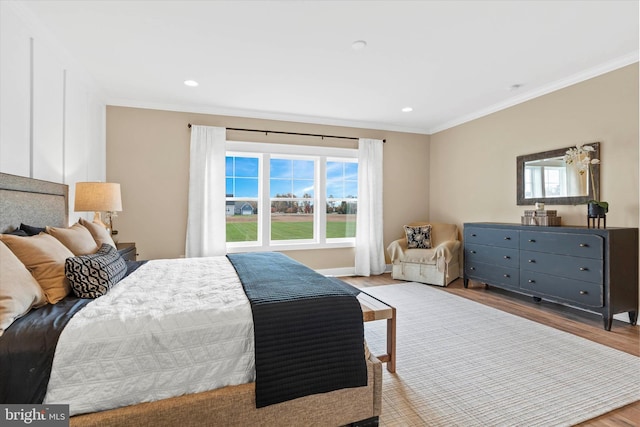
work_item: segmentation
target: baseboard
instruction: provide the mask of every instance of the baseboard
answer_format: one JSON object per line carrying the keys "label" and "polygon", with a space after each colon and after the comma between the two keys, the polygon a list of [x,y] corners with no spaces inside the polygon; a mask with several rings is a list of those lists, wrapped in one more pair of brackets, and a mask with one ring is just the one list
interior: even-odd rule
{"label": "baseboard", "polygon": [[[325,276],[334,277],[355,276],[355,267],[345,267],[341,268],[321,269],[314,270],[317,272]],[[391,264],[385,264],[385,273],[390,273],[392,268]]]}
{"label": "baseboard", "polygon": [[317,272],[325,276],[332,277],[351,276],[355,276],[355,267],[344,267],[342,268],[322,269],[314,270]]}

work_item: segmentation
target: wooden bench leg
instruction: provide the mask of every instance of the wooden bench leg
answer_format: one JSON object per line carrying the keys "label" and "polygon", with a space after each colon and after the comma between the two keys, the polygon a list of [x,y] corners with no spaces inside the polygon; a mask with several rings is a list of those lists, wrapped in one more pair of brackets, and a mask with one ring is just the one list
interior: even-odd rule
{"label": "wooden bench leg", "polygon": [[387,353],[389,357],[387,364],[387,370],[392,373],[395,373],[396,369],[396,311],[395,307],[392,307],[392,317],[389,319],[387,319]]}

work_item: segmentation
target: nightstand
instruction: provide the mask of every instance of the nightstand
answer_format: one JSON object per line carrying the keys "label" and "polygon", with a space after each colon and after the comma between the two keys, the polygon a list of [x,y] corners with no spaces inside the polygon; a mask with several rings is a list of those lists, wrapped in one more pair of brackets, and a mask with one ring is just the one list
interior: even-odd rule
{"label": "nightstand", "polygon": [[117,243],[116,246],[118,251],[125,261],[137,261],[137,252],[136,248],[135,243],[129,242],[125,242],[123,243]]}

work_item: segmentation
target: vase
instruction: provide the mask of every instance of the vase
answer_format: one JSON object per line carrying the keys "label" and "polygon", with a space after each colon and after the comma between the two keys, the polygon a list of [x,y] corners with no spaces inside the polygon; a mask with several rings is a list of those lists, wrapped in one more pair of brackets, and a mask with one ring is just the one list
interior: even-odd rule
{"label": "vase", "polygon": [[603,219],[603,228],[606,228],[606,209],[596,203],[588,203],[588,211],[587,220],[588,228],[600,228],[600,220]]}

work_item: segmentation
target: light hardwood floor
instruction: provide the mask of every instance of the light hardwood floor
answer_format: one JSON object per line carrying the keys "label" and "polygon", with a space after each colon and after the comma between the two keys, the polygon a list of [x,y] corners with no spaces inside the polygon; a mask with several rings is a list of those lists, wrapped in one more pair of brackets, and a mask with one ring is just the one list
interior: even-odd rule
{"label": "light hardwood floor", "polygon": [[[520,295],[493,287],[487,287],[483,284],[471,281],[467,290],[463,286],[462,279],[458,279],[443,290],[477,302],[543,324],[640,357],[640,326],[632,326],[627,323],[615,320],[610,332],[604,330],[601,316],[543,301],[539,303],[534,302],[532,298]],[[578,425],[593,427],[632,426],[636,427],[640,426],[640,400],[634,403],[608,413]],[[340,277],[346,282],[358,287],[364,287],[403,283],[395,280],[388,273],[379,276],[365,277]],[[640,381],[640,373],[629,373],[638,376]]]}

